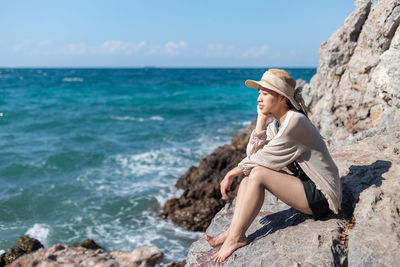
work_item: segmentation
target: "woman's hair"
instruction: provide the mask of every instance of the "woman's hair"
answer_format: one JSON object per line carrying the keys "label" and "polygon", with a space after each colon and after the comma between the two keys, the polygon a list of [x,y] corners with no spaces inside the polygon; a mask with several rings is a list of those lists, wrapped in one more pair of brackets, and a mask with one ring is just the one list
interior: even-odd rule
{"label": "woman's hair", "polygon": [[307,114],[301,109],[299,110],[298,111],[286,97],[286,103],[289,109],[292,110],[299,112],[306,116],[308,118]]}

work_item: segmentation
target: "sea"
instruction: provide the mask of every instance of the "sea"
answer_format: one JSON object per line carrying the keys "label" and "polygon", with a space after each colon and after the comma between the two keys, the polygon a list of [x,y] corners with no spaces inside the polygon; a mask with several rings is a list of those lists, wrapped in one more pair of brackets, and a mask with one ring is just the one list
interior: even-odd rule
{"label": "sea", "polygon": [[[244,85],[247,79],[260,80],[265,68],[161,68],[149,67],[128,69],[84,68],[4,68],[0,69],[0,254],[16,244],[18,237],[28,235],[37,239],[46,247],[59,243],[70,244],[91,238],[106,250],[130,250],[142,246],[157,246],[164,254],[163,263],[185,260],[190,244],[202,236],[201,232],[190,232],[159,216],[160,210],[167,199],[180,196],[182,191],[175,188],[176,181],[190,166],[198,166],[200,160],[219,146],[229,143],[235,133],[250,124],[257,114],[257,91]],[[308,82],[316,72],[316,68],[288,68],[288,72],[296,79],[302,78]]]}

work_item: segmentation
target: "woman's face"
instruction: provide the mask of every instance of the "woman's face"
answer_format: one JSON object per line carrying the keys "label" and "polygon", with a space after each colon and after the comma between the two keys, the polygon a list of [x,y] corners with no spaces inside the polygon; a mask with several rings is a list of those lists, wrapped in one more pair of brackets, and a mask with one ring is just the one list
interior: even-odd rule
{"label": "woman's face", "polygon": [[277,111],[278,111],[280,107],[279,106],[281,102],[282,96],[275,92],[271,90],[263,88],[261,88],[257,91],[259,92],[259,96],[257,100],[258,102],[258,109],[265,115],[272,115]]}

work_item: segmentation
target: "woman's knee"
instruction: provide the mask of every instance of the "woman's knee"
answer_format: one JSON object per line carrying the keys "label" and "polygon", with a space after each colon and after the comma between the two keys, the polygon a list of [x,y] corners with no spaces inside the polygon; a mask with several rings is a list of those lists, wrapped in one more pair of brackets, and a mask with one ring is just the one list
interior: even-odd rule
{"label": "woman's knee", "polygon": [[248,177],[249,182],[260,184],[264,184],[265,176],[265,168],[260,166],[259,166],[252,168],[252,169]]}

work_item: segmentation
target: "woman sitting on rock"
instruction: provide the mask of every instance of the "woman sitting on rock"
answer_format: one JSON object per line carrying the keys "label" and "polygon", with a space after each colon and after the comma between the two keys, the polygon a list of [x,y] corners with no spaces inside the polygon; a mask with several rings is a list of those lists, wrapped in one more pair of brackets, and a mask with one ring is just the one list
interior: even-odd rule
{"label": "woman sitting on rock", "polygon": [[[296,82],[285,70],[275,69],[269,69],[262,77],[261,81],[246,80],[246,86],[257,89],[259,93],[258,102],[258,114],[256,127],[251,134],[247,149],[247,156],[235,168],[228,172],[220,184],[221,193],[224,199],[228,198],[226,192],[230,187],[235,177],[242,174],[246,175],[239,185],[234,213],[229,229],[215,237],[205,235],[205,238],[212,247],[222,245],[218,252],[211,257],[214,262],[222,262],[237,249],[248,244],[245,233],[259,212],[263,204],[266,189],[288,205],[299,211],[313,216],[315,220],[325,217],[333,212],[337,214],[340,208],[342,195],[338,169],[331,157],[322,136],[308,118],[307,113],[300,90],[295,90]],[[290,171],[293,175],[283,170],[283,168]]]}

